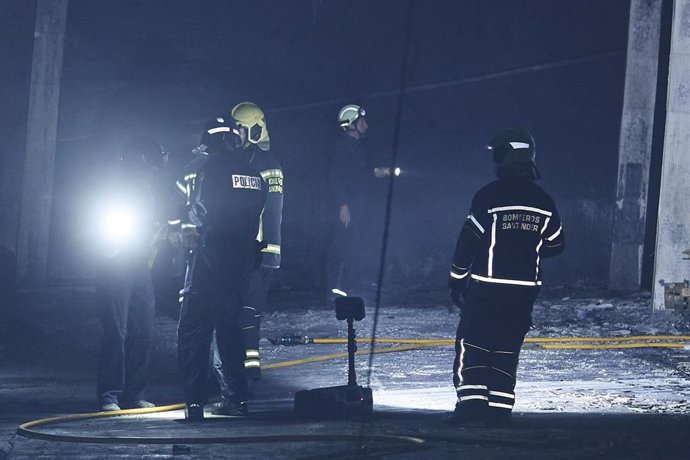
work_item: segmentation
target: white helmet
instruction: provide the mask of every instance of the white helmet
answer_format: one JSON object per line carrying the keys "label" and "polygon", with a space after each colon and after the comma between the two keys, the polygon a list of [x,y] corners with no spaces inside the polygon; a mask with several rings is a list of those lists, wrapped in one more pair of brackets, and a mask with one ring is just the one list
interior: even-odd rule
{"label": "white helmet", "polygon": [[355,104],[350,104],[345,106],[340,109],[338,117],[338,121],[341,127],[345,129],[349,126],[357,121],[360,117],[364,117],[366,115],[366,111],[360,106]]}

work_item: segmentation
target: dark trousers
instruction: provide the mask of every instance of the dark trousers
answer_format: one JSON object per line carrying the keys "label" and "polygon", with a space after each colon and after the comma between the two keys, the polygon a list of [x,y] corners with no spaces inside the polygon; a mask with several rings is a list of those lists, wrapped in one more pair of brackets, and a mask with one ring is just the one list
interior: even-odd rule
{"label": "dark trousers", "polygon": [[510,414],[515,402],[514,390],[520,350],[525,336],[531,325],[531,313],[537,292],[537,288],[516,286],[494,285],[487,283],[472,282],[467,295],[465,304],[461,309],[461,316],[457,331],[455,348],[456,354],[453,367],[453,380],[458,396],[456,410],[482,412],[486,410],[496,413]]}
{"label": "dark trousers", "polygon": [[[275,269],[260,267],[251,273],[246,291],[241,295],[241,308],[238,321],[242,332],[243,346],[245,354],[243,363],[246,377],[251,380],[258,380],[261,376],[260,351],[259,347],[261,311],[265,308],[272,278]],[[226,400],[237,399],[231,390],[237,386],[228,381],[229,376],[224,375],[222,371],[222,361],[217,345],[217,341],[214,335],[214,340],[212,344],[213,360],[213,370],[219,385],[222,398]]]}
{"label": "dark trousers", "polygon": [[[333,225],[328,256],[327,276],[328,290],[335,288],[345,291],[350,295],[362,289],[368,280],[373,280],[373,268],[371,264],[371,243],[372,235],[367,235],[367,231],[363,223],[353,218],[347,227],[338,220]],[[361,291],[354,294],[360,295]]]}
{"label": "dark trousers", "polygon": [[125,263],[116,259],[99,273],[98,294],[100,305],[100,318],[103,328],[103,332],[97,376],[97,391],[100,404],[110,403],[129,402],[144,399],[144,389],[146,385],[148,374],[150,351],[154,327],[155,311],[154,295],[150,274],[146,265]]}
{"label": "dark trousers", "polygon": [[[244,367],[245,350],[240,323],[241,305],[241,295],[246,289],[250,273],[250,269],[226,271],[222,267],[212,266],[202,252],[197,252],[192,257],[185,281],[182,306],[178,330],[178,359],[183,382],[185,403],[205,404],[207,397],[206,388],[212,337],[215,329],[223,376],[227,377],[228,393],[238,400],[246,400],[249,392],[247,378]],[[252,260],[246,265],[251,269]]]}

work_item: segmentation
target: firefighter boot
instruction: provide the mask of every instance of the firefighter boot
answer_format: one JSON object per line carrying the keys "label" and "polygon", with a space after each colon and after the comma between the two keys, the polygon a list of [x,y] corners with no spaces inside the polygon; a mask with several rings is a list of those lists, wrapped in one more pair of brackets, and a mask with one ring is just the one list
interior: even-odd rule
{"label": "firefighter boot", "polygon": [[504,427],[510,425],[512,418],[512,411],[504,409],[489,407],[486,413],[485,420],[486,426],[491,427],[498,427],[496,428]]}
{"label": "firefighter boot", "polygon": [[470,400],[457,403],[453,414],[448,418],[447,423],[451,425],[460,426],[480,426],[484,424],[487,412],[487,405],[486,401],[480,400]]}
{"label": "firefighter boot", "polygon": [[233,402],[229,401],[224,401],[212,410],[212,414],[217,415],[232,417],[244,417],[248,416],[248,407],[246,401]]}

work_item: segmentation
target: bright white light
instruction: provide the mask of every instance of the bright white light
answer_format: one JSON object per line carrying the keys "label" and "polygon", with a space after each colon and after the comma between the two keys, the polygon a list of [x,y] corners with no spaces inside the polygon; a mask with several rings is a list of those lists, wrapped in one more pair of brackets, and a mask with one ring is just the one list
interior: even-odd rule
{"label": "bright white light", "polygon": [[101,229],[106,239],[113,242],[122,242],[128,239],[132,234],[134,230],[134,217],[132,214],[131,210],[121,207],[115,207],[110,209],[109,209],[103,217],[101,224]]}
{"label": "bright white light", "polygon": [[395,176],[399,176],[401,172],[401,169],[398,167],[397,166],[394,170],[394,172]]}
{"label": "bright white light", "polygon": [[[145,419],[156,420],[183,420],[185,417],[183,408],[182,410],[173,410],[161,412],[157,412],[146,414],[139,414],[134,417]],[[209,413],[204,416],[209,417],[212,415]]]}
{"label": "bright white light", "polygon": [[333,288],[331,291],[332,293],[341,296],[346,297],[348,296],[347,293],[337,288]]}
{"label": "bright white light", "polygon": [[375,390],[374,404],[379,407],[385,407],[389,409],[415,410],[436,411],[452,411],[456,400],[456,396],[452,386],[453,385],[440,387],[411,388],[398,390],[390,389],[379,389]]}

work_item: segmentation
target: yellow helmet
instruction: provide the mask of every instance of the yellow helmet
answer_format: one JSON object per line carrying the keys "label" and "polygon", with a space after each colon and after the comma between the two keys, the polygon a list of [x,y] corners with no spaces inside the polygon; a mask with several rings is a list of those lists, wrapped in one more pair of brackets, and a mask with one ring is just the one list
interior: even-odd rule
{"label": "yellow helmet", "polygon": [[240,125],[247,129],[248,143],[255,144],[262,150],[267,151],[270,147],[270,140],[265,119],[264,112],[255,104],[251,102],[241,102],[234,106],[231,111],[232,118]]}

